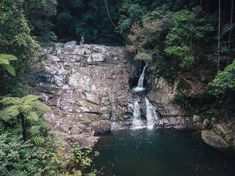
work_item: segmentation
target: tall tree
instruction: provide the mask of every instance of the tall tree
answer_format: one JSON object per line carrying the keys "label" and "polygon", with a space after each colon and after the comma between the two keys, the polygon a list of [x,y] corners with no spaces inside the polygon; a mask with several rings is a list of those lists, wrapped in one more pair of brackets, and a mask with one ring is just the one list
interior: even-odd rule
{"label": "tall tree", "polygon": [[[231,6],[230,19],[230,24],[232,27],[233,24],[233,16],[234,4],[234,0],[231,0]],[[231,28],[229,32],[229,38],[228,45],[229,45],[228,47],[229,51],[231,46],[232,32],[232,28]]]}
{"label": "tall tree", "polygon": [[221,0],[219,0],[218,11],[219,12],[218,17],[218,32],[217,36],[218,34],[217,39],[217,69],[219,72],[220,68],[220,57],[221,43],[220,38],[221,40]]}

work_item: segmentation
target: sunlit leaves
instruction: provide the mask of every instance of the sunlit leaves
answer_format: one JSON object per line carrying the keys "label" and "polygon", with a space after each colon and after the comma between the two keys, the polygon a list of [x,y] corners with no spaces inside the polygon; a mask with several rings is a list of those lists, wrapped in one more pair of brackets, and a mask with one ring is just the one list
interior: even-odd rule
{"label": "sunlit leaves", "polygon": [[11,65],[11,64],[10,62],[18,59],[13,55],[5,54],[0,54],[0,66],[2,66],[5,71],[6,71],[13,76],[14,76],[16,75],[15,70]]}
{"label": "sunlit leaves", "polygon": [[228,65],[224,70],[224,71],[219,72],[216,76],[214,80],[210,83],[210,91],[213,95],[218,96],[219,96],[229,91],[235,92],[235,59],[232,64]]}

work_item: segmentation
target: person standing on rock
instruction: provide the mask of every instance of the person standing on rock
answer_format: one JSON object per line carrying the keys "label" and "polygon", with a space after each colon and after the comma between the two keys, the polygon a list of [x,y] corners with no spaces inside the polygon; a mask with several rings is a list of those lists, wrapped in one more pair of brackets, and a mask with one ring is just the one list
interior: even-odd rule
{"label": "person standing on rock", "polygon": [[84,34],[81,38],[80,43],[80,45],[84,45],[85,40],[84,39]]}

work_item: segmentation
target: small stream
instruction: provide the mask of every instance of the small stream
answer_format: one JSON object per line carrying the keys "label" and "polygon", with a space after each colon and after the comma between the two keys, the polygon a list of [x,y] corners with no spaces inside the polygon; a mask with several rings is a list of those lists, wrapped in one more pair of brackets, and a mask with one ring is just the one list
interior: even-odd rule
{"label": "small stream", "polygon": [[235,176],[235,156],[231,154],[219,151],[210,147],[195,137],[193,133],[189,132],[171,131],[164,132],[152,130],[142,129],[140,130],[127,130],[112,132],[111,135],[102,137],[95,149],[101,154],[94,160],[95,168],[99,171],[98,175],[109,176]]}

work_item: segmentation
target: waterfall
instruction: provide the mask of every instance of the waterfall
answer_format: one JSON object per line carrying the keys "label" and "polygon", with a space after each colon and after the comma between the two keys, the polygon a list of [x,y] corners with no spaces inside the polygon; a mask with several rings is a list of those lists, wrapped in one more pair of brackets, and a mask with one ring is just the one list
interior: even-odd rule
{"label": "waterfall", "polygon": [[[147,128],[149,129],[153,129],[155,123],[158,118],[157,109],[154,105],[151,104],[149,100],[145,96],[146,112],[146,118]],[[140,107],[139,103],[139,99],[136,99],[134,103],[134,108],[132,126],[135,129],[143,128],[146,127],[143,122],[141,118]],[[147,67],[148,67],[148,63],[147,62],[143,69],[139,79],[137,87],[133,88],[133,91],[138,92],[144,91],[145,89],[143,85],[144,83],[145,72]]]}
{"label": "waterfall", "polygon": [[133,119],[132,126],[134,129],[143,128],[143,123],[141,119],[141,115],[140,110],[139,100],[137,100],[139,99],[135,100],[134,104],[134,108],[133,117],[134,117]]}
{"label": "waterfall", "polygon": [[153,129],[155,123],[158,118],[158,116],[157,111],[156,113],[157,108],[151,104],[147,97],[145,97],[146,108],[146,112],[147,126],[148,129]]}
{"label": "waterfall", "polygon": [[148,64],[146,61],[146,64],[143,69],[139,79],[138,82],[138,83],[137,87],[136,87],[132,89],[136,92],[140,92],[145,90],[144,86],[143,88],[145,73],[147,66],[148,68]]}

